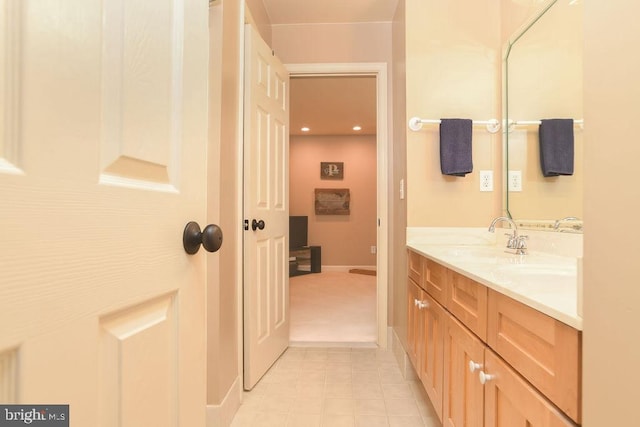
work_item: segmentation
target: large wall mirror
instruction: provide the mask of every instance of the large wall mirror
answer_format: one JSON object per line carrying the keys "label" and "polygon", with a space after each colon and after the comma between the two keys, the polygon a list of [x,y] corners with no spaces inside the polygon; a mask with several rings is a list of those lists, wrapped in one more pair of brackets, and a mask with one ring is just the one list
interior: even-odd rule
{"label": "large wall mirror", "polygon": [[[506,208],[510,216],[522,225],[547,230],[582,232],[583,194],[583,88],[582,67],[583,19],[582,0],[551,0],[537,8],[521,28],[510,37],[505,46],[504,65],[504,95],[505,119],[510,125],[505,127],[505,192]],[[574,174],[549,177],[543,177],[540,157],[539,134],[539,120],[574,118]],[[558,224],[556,220],[568,218]]]}

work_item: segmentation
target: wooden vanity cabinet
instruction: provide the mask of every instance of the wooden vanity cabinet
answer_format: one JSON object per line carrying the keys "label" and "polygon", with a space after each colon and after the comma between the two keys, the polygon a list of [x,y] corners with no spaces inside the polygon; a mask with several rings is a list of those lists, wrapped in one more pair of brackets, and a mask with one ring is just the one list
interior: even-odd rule
{"label": "wooden vanity cabinet", "polygon": [[418,357],[419,349],[418,347],[423,345],[423,341],[421,335],[421,320],[420,311],[417,302],[421,300],[423,292],[421,288],[411,279],[408,280],[407,303],[407,352],[410,360],[414,367],[418,366]]}
{"label": "wooden vanity cabinet", "polygon": [[451,281],[449,275],[450,271],[445,267],[437,263],[422,257],[423,261],[424,281],[423,286],[426,292],[430,295],[444,307],[446,304],[448,283]]}
{"label": "wooden vanity cabinet", "polygon": [[484,427],[572,427],[576,425],[568,419],[553,405],[506,363],[491,350],[485,349],[485,369],[493,377],[486,382],[484,389],[485,396],[484,415]]}
{"label": "wooden vanity cabinet", "polygon": [[409,279],[409,287],[407,295],[408,305],[407,315],[408,319],[407,339],[408,347],[408,354],[417,374],[439,417],[441,417],[442,408],[443,360],[444,326],[446,311],[432,298],[411,279]]}
{"label": "wooden vanity cabinet", "polygon": [[454,271],[449,271],[449,283],[446,289],[446,301],[445,306],[449,312],[457,318],[469,329],[482,340],[486,342],[487,330],[487,301],[488,291],[487,287]]}
{"label": "wooden vanity cabinet", "polygon": [[[445,267],[409,250],[409,262],[420,267],[422,283],[409,280],[408,303],[409,330],[408,337],[409,356],[444,426],[449,427],[542,427],[576,426],[567,416],[580,423],[580,387],[579,380],[581,340],[579,331]],[[486,374],[484,386],[480,381],[480,372]],[[441,306],[432,291],[445,303]]]}
{"label": "wooden vanity cabinet", "polygon": [[448,316],[446,326],[444,349],[444,393],[442,422],[444,427],[482,427],[484,410],[484,388],[477,378],[479,368],[473,374],[469,368],[469,361],[477,363],[480,369],[484,364],[484,356],[485,346],[483,342],[452,316]]}
{"label": "wooden vanity cabinet", "polygon": [[444,361],[445,327],[448,315],[444,308],[426,292],[423,295],[423,307],[421,311],[421,328],[422,352],[419,356],[419,364],[417,368],[421,382],[435,409],[438,415],[442,420]]}
{"label": "wooden vanity cabinet", "polygon": [[408,277],[414,281],[418,285],[422,286],[423,267],[423,263],[427,260],[419,254],[412,251],[408,251],[408,258],[407,256],[408,264]]}
{"label": "wooden vanity cabinet", "polygon": [[534,309],[490,289],[488,328],[488,345],[535,387],[577,423],[581,423],[580,388],[581,333],[573,328]]}
{"label": "wooden vanity cabinet", "polygon": [[[445,339],[445,367],[443,413],[442,422],[445,427],[576,427],[572,422],[510,366],[465,327],[453,317],[448,318]],[[480,372],[488,375],[484,386],[479,380]],[[469,366],[470,361],[478,366],[472,374]]]}

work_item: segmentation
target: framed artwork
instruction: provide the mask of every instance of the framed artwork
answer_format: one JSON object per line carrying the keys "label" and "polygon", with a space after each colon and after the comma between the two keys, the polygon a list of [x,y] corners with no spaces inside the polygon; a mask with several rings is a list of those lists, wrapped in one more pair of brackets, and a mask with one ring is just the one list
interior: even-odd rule
{"label": "framed artwork", "polygon": [[344,177],[344,162],[321,162],[320,169],[320,173],[321,179],[325,179],[342,180]]}
{"label": "framed artwork", "polygon": [[349,189],[315,189],[315,213],[318,215],[350,215],[350,193]]}

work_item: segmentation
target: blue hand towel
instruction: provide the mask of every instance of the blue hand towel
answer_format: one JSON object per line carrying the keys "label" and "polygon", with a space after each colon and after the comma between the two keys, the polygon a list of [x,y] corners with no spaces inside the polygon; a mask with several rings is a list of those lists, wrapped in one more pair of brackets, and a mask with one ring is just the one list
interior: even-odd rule
{"label": "blue hand towel", "polygon": [[546,119],[541,121],[539,129],[540,159],[542,172],[544,177],[549,177],[561,175],[572,175],[574,171],[574,124],[573,119]]}
{"label": "blue hand towel", "polygon": [[441,119],[440,128],[440,157],[441,171],[443,175],[464,176],[472,171],[473,167],[472,160],[472,120],[468,119]]}

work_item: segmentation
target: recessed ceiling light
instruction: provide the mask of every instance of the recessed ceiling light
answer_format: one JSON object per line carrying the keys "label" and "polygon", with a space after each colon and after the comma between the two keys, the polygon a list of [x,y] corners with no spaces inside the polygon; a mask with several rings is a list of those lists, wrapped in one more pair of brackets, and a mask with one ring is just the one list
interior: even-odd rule
{"label": "recessed ceiling light", "polygon": [[303,132],[309,132],[310,130],[310,128],[308,127],[302,127],[301,130]]}
{"label": "recessed ceiling light", "polygon": [[354,131],[358,131],[362,130],[362,127],[358,125],[354,126],[353,129]]}

